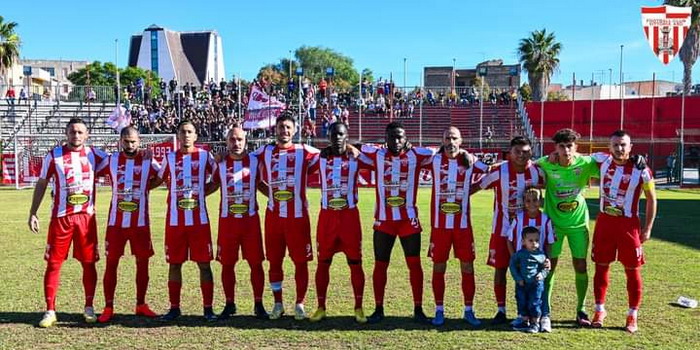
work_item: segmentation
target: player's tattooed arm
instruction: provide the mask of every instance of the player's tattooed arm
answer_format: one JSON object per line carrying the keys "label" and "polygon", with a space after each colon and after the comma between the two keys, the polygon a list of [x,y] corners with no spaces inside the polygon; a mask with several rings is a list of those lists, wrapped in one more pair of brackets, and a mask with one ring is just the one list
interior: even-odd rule
{"label": "player's tattooed arm", "polygon": [[32,203],[29,214],[28,225],[30,229],[34,233],[39,233],[39,220],[36,214],[43,199],[45,194],[46,189],[48,184],[48,180],[44,179],[39,179],[36,184],[33,194]]}

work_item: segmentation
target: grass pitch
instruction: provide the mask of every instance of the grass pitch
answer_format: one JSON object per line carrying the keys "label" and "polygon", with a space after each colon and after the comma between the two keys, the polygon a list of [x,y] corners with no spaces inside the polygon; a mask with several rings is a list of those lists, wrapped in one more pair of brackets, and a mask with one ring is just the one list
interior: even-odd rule
{"label": "grass pitch", "polygon": [[[44,267],[43,254],[49,209],[48,195],[40,211],[42,234],[34,235],[28,230],[26,222],[32,190],[0,189],[0,278],[0,349],[47,348],[171,348],[194,349],[243,348],[482,348],[574,348],[639,349],[643,348],[700,349],[698,333],[700,310],[679,308],[671,304],[680,294],[700,299],[700,235],[700,191],[660,190],[658,218],[650,241],[645,244],[647,263],[643,269],[644,297],[640,314],[640,331],[633,336],[623,331],[627,302],[624,273],[619,263],[613,266],[607,306],[609,317],[603,330],[579,329],[574,325],[575,291],[573,270],[567,248],[561,259],[552,302],[554,333],[533,335],[510,331],[507,326],[491,327],[487,323],[496,311],[492,288],[492,269],[485,265],[492,212],[492,192],[481,192],[473,197],[472,212],[477,251],[475,266],[477,286],[475,310],[486,326],[472,331],[460,320],[462,307],[458,262],[449,261],[445,301],[447,323],[440,329],[411,322],[412,302],[407,270],[400,245],[396,244],[390,268],[385,303],[387,319],[379,325],[356,325],[352,317],[352,296],[347,265],[343,256],[336,256],[332,268],[328,299],[328,319],[321,323],[297,322],[290,316],[274,321],[258,321],[252,317],[252,298],[247,263],[237,265],[237,302],[239,315],[226,322],[206,323],[201,319],[201,302],[196,265],[185,263],[182,301],[183,317],[174,325],[132,316],[135,295],[133,258],[127,255],[121,261],[113,322],[106,325],[88,325],[82,322],[83,296],[79,264],[71,259],[64,264],[57,300],[59,324],[51,329],[36,328],[44,307],[42,282]],[[152,231],[156,254],[151,261],[151,279],[147,300],[155,311],[167,310],[167,268],[163,254],[163,236],[166,191],[160,189],[153,192],[151,202]],[[371,278],[373,263],[371,231],[374,196],[371,189],[362,189],[360,207],[364,232],[363,249],[366,279],[365,310],[368,316],[374,308]],[[423,233],[424,307],[427,314],[432,314],[431,263],[426,256],[429,231]],[[294,288],[292,264],[286,261],[284,286],[287,314],[292,314]],[[98,195],[98,220],[102,250],[109,192],[103,188]],[[421,189],[419,195],[420,218],[425,229],[429,227],[429,189]],[[224,301],[220,280],[220,265],[213,261],[215,277],[215,310],[220,312]],[[312,313],[316,306],[313,278],[316,265],[310,263],[310,287],[306,302],[307,312]],[[95,305],[98,313],[103,305],[101,277],[105,265],[102,260],[98,265],[99,279]],[[309,190],[313,229],[317,218],[319,190]],[[214,233],[217,226],[218,198],[217,193],[208,199]],[[508,293],[509,317],[515,314],[513,283],[509,280]],[[589,287],[588,310],[592,310],[592,266],[589,261]],[[272,304],[271,292],[265,291],[265,304],[269,311]],[[589,204],[594,218],[598,202],[591,197]]]}

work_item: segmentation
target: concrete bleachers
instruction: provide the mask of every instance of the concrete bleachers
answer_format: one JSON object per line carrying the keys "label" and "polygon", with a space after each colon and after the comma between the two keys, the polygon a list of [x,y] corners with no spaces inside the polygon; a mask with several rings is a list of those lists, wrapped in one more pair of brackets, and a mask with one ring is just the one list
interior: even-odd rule
{"label": "concrete bleachers", "polygon": [[[423,115],[421,119],[417,108],[412,118],[404,117],[393,119],[403,122],[410,141],[417,142],[420,134],[424,144],[437,144],[441,142],[442,134],[445,128],[451,125],[458,127],[462,133],[465,143],[475,144],[479,141],[480,110],[478,105],[470,106],[441,107],[435,106],[423,108]],[[508,105],[497,105],[485,104],[483,111],[483,135],[485,139],[487,127],[491,127],[493,139],[508,139],[514,135],[522,134],[523,127],[522,122],[517,115],[514,106]],[[385,125],[391,120],[383,114],[362,114],[362,141],[375,142],[383,142]],[[359,139],[359,122],[358,113],[355,111],[350,113],[350,138]],[[420,126],[422,118],[422,133]],[[319,124],[317,130],[321,130]],[[317,119],[317,124],[321,122]]]}

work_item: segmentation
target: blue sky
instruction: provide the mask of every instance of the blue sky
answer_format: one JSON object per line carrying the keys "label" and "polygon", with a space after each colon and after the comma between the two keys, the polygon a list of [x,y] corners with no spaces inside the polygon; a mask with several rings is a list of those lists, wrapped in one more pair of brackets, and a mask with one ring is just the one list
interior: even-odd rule
{"label": "blue sky", "polygon": [[[407,81],[409,85],[418,85],[423,66],[451,66],[454,57],[458,68],[469,68],[486,59],[501,58],[507,63],[517,63],[516,48],[519,40],[534,30],[544,28],[555,33],[563,48],[559,72],[553,77],[553,82],[569,83],[574,72],[578,80],[590,81],[593,72],[597,81],[608,82],[611,68],[613,82],[619,81],[620,44],[624,45],[623,71],[626,81],[651,79],[652,73],[657,72],[657,79],[681,81],[683,69],[678,57],[666,67],[653,55],[645,39],[641,25],[640,6],[660,6],[660,0],[632,1],[477,1],[461,0],[405,1],[385,0],[307,1],[246,0],[216,1],[179,0],[121,1],[52,1],[36,0],[29,2],[8,1],[3,3],[1,15],[7,20],[19,23],[17,30],[23,41],[21,56],[25,58],[40,58],[115,61],[115,39],[119,39],[119,65],[124,66],[127,60],[129,37],[154,23],[173,30],[215,29],[222,35],[227,75],[240,74],[247,79],[253,78],[261,66],[288,56],[290,51],[303,45],[328,47],[353,58],[358,70],[367,67],[373,70],[376,78],[392,74],[400,85],[403,78],[403,59],[407,59]],[[693,81],[700,79],[700,67],[696,67]]]}

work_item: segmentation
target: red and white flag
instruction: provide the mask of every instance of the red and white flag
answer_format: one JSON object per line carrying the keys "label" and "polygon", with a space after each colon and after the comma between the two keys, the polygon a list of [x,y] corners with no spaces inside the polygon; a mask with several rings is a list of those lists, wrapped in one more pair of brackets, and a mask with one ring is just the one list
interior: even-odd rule
{"label": "red and white flag", "polygon": [[121,106],[115,107],[115,108],[106,121],[106,124],[114,129],[119,133],[125,127],[131,125],[131,114],[127,112],[125,108]]}
{"label": "red and white flag", "polygon": [[271,97],[257,85],[252,85],[250,95],[243,125],[244,129],[267,129],[273,127],[275,124],[275,120],[286,107],[284,103],[277,101],[276,97]]}
{"label": "red and white flag", "polygon": [[645,35],[654,53],[665,66],[675,58],[683,44],[690,26],[692,9],[691,7],[677,7],[667,5],[656,7],[641,7],[642,23]]}

